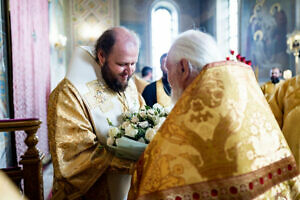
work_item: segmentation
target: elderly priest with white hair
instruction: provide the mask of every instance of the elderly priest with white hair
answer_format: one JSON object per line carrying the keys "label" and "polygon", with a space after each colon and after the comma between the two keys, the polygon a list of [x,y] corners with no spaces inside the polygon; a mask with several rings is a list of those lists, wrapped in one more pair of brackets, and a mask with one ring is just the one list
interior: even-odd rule
{"label": "elderly priest with white hair", "polygon": [[198,199],[299,199],[300,195],[299,174],[295,160],[271,111],[258,85],[251,67],[243,63],[232,61],[224,61],[216,42],[207,34],[194,30],[190,30],[181,34],[175,41],[169,50],[167,59],[168,79],[173,91],[173,99],[176,103],[172,111],[139,160],[133,175],[129,198],[138,200],[153,199],[165,200]]}

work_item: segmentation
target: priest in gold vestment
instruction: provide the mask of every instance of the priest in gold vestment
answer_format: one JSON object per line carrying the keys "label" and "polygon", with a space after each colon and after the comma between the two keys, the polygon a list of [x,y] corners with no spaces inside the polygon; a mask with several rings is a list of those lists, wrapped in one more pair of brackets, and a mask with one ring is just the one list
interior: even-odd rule
{"label": "priest in gold vestment", "polygon": [[251,67],[243,63],[230,61],[224,61],[216,43],[209,35],[195,30],[190,30],[181,34],[172,45],[167,58],[168,79],[172,88],[172,98],[176,104],[164,123],[144,152],[136,165],[132,180],[132,186],[129,193],[129,199],[146,200],[222,199],[300,199],[299,173],[295,161],[265,98],[262,94]]}
{"label": "priest in gold vestment", "polygon": [[275,93],[276,89],[277,88],[285,81],[280,79],[282,75],[282,74],[281,70],[277,67],[273,67],[270,72],[270,77],[271,81],[269,81],[261,85],[261,89],[267,100],[268,101],[272,96]]}
{"label": "priest in gold vestment", "polygon": [[270,106],[281,129],[297,162],[298,168],[300,167],[300,124],[299,126],[300,118],[300,75],[292,78],[285,81],[276,91],[272,97],[269,101]]}
{"label": "priest in gold vestment", "polygon": [[155,103],[159,103],[161,105],[165,107],[170,107],[171,105],[171,88],[169,84],[167,74],[167,70],[165,64],[166,62],[167,52],[160,57],[160,67],[163,74],[162,78],[147,85],[142,93],[142,95],[147,105],[152,107]]}
{"label": "priest in gold vestment", "polygon": [[52,156],[54,172],[53,199],[83,199],[120,200],[127,199],[127,194],[129,190],[131,177],[130,172],[133,163],[127,160],[120,159],[114,156],[111,152],[107,150],[106,143],[107,135],[109,127],[107,120],[108,118],[115,126],[120,122],[121,114],[126,111],[133,111],[139,109],[143,102],[142,98],[138,93],[135,85],[131,77],[135,70],[135,66],[138,59],[139,45],[139,41],[137,37],[133,32],[121,27],[115,27],[104,32],[97,41],[95,48],[85,47],[80,47],[76,48],[74,53],[66,76],[51,94],[48,107],[48,123],[50,151]]}

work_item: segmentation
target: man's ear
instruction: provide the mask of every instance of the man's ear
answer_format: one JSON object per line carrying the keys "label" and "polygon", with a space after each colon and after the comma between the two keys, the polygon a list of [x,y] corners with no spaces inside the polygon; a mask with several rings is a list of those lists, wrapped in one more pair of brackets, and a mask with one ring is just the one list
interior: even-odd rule
{"label": "man's ear", "polygon": [[99,60],[100,67],[101,66],[102,67],[105,62],[106,57],[105,56],[104,52],[101,50],[100,49],[97,55]]}
{"label": "man's ear", "polygon": [[190,75],[191,71],[190,70],[192,69],[190,69],[188,60],[184,58],[183,57],[180,61],[180,71],[181,75],[180,77],[182,78],[180,78],[183,84],[186,83]]}

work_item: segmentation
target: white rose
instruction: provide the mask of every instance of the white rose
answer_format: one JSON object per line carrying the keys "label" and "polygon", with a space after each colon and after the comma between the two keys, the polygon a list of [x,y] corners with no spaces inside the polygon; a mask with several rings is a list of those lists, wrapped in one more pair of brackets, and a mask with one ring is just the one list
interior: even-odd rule
{"label": "white rose", "polygon": [[139,122],[138,125],[142,128],[147,128],[149,125],[148,121],[142,121],[144,122]]}
{"label": "white rose", "polygon": [[163,108],[159,103],[155,103],[153,106],[153,109],[157,109],[162,110]]}
{"label": "white rose", "polygon": [[139,118],[137,116],[133,116],[131,120],[131,122],[135,123],[139,122]]}
{"label": "white rose", "polygon": [[149,141],[151,141],[155,135],[156,133],[156,131],[154,129],[150,128],[148,128],[145,134],[145,138]]}
{"label": "white rose", "polygon": [[164,109],[166,108],[161,108],[160,111],[160,115],[167,115],[168,114],[166,110]]}
{"label": "white rose", "polygon": [[147,112],[145,110],[141,110],[139,113],[139,115],[143,118],[145,118],[147,116]]}
{"label": "white rose", "polygon": [[127,126],[125,129],[125,135],[132,137],[135,137],[138,132],[138,130],[131,126]]}
{"label": "white rose", "polygon": [[161,105],[157,103],[153,105],[153,109],[156,110],[160,111],[159,112],[159,115],[164,115],[168,114],[165,108]]}
{"label": "white rose", "polygon": [[147,114],[154,115],[154,110],[152,109],[148,109],[147,112]]}
{"label": "white rose", "polygon": [[121,127],[122,129],[126,129],[126,127],[130,126],[130,122],[128,121],[126,121],[122,123]]}
{"label": "white rose", "polygon": [[108,132],[109,137],[113,137],[112,138],[116,136],[118,134],[119,130],[117,127],[111,127]]}
{"label": "white rose", "polygon": [[129,112],[125,112],[122,114],[124,118],[130,118],[131,117],[131,113]]}
{"label": "white rose", "polygon": [[108,137],[107,140],[107,145],[108,145],[112,146],[114,143],[114,138],[110,137]]}

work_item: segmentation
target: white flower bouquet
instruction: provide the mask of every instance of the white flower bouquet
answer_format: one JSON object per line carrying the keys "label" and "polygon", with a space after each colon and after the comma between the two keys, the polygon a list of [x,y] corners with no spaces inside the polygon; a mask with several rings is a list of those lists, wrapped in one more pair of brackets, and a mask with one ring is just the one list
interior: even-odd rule
{"label": "white flower bouquet", "polygon": [[119,157],[133,160],[137,160],[143,152],[147,145],[152,139],[168,115],[168,111],[163,107],[159,104],[155,104],[152,108],[148,106],[142,108],[136,112],[129,112],[123,113],[122,117],[122,121],[120,126],[116,127],[107,119],[110,126],[108,133],[107,145]]}

